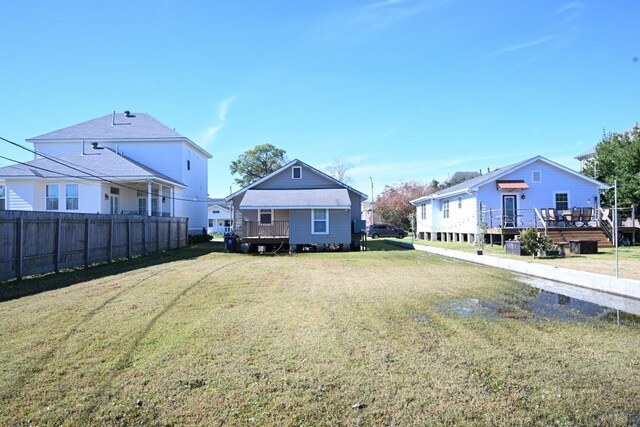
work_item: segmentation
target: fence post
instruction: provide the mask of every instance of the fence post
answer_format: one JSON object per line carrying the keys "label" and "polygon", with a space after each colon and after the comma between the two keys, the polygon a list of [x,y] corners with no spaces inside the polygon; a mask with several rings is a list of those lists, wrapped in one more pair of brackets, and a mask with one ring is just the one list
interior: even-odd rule
{"label": "fence post", "polygon": [[155,219],[156,227],[156,252],[159,253],[160,251],[160,223],[159,218],[157,218]]}
{"label": "fence post", "polygon": [[143,230],[142,238],[143,240],[143,249],[142,251],[145,256],[147,252],[147,217],[145,217],[142,222]]}
{"label": "fence post", "polygon": [[188,229],[189,219],[187,216],[185,224],[185,246],[188,246],[189,244],[189,238]]}
{"label": "fence post", "polygon": [[127,219],[126,225],[127,239],[127,258],[131,260],[131,223],[130,219]]}
{"label": "fence post", "polygon": [[84,256],[84,261],[85,267],[88,267],[89,263],[90,238],[90,218],[86,218],[85,231],[85,235]]}
{"label": "fence post", "polygon": [[177,221],[177,248],[179,249],[181,246],[181,236],[182,232],[181,227],[181,221],[179,218]]}
{"label": "fence post", "polygon": [[62,228],[62,221],[60,217],[56,220],[55,243],[55,266],[54,271],[57,273],[60,269],[61,252]]}
{"label": "fence post", "polygon": [[109,218],[109,225],[108,246],[108,262],[112,262],[113,258],[113,236],[114,222],[113,218]]}
{"label": "fence post", "polygon": [[17,244],[16,251],[16,275],[18,279],[21,279],[23,274],[23,260],[24,250],[23,246],[24,234],[24,222],[22,217],[18,217],[17,230],[16,230],[18,235],[16,240]]}
{"label": "fence post", "polygon": [[172,221],[171,218],[168,222],[168,248],[166,249],[171,249],[171,227]]}

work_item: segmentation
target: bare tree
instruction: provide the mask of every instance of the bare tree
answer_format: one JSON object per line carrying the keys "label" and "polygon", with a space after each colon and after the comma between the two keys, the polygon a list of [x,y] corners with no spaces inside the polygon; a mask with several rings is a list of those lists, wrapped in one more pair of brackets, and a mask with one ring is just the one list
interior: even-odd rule
{"label": "bare tree", "polygon": [[353,168],[353,164],[347,159],[343,158],[341,159],[334,159],[331,165],[328,166],[327,169],[328,174],[339,181],[348,184],[352,183],[352,178],[347,175],[348,171]]}

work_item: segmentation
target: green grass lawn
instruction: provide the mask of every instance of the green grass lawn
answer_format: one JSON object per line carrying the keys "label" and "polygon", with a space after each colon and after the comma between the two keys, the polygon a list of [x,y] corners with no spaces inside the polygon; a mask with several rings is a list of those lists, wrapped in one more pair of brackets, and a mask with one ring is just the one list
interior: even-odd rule
{"label": "green grass lawn", "polygon": [[[522,256],[507,254],[502,246],[498,245],[492,246],[488,244],[484,246],[484,254],[546,264],[561,267],[586,271],[615,276],[615,253],[614,248],[600,248],[598,254],[570,254],[568,246],[566,250],[567,258],[534,258],[530,256]],[[640,280],[640,246],[626,247],[620,246],[619,251],[619,265],[620,277]],[[475,253],[477,247],[466,243],[444,242],[438,241],[434,242],[414,239],[413,243]],[[388,239],[408,243],[412,242],[411,238],[403,239]]]}
{"label": "green grass lawn", "polygon": [[510,273],[415,251],[402,251],[375,241],[377,251],[264,256],[211,253],[212,243],[166,254],[163,262],[145,267],[145,259],[10,284],[46,288],[46,280],[57,280],[55,289],[0,303],[0,425],[28,424],[43,425],[186,425],[624,425],[640,417],[640,327],[633,323],[617,326],[610,321],[563,322],[539,318],[465,317],[441,309],[448,301],[471,298],[498,301],[533,291],[514,281]]}

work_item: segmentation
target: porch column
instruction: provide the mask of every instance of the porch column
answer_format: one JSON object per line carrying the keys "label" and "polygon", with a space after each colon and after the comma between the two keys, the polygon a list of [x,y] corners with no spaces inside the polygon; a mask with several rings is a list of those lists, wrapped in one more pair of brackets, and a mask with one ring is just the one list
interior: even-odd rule
{"label": "porch column", "polygon": [[163,210],[163,201],[162,203],[163,195],[163,188],[162,184],[159,184],[158,200],[159,202],[159,216],[162,216]]}
{"label": "porch column", "polygon": [[151,216],[152,214],[152,183],[149,179],[147,187],[147,216]]}

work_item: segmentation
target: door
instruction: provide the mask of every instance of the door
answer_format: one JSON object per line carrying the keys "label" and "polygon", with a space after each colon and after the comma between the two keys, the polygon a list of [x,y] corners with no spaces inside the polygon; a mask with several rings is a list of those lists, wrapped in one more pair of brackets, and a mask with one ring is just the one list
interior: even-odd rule
{"label": "door", "polygon": [[512,228],[517,226],[517,195],[503,195],[503,227],[507,228],[511,227]]}
{"label": "door", "polygon": [[110,199],[110,213],[113,214],[118,214],[119,212],[119,197],[111,194]]}

